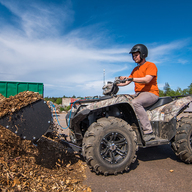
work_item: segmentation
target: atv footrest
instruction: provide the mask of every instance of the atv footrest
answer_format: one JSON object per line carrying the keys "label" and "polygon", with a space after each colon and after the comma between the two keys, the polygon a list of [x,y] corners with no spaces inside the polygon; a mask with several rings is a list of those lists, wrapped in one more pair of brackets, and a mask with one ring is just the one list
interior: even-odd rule
{"label": "atv footrest", "polygon": [[156,146],[161,145],[168,144],[170,141],[168,139],[164,139],[157,137],[153,140],[147,141],[145,146],[144,147]]}

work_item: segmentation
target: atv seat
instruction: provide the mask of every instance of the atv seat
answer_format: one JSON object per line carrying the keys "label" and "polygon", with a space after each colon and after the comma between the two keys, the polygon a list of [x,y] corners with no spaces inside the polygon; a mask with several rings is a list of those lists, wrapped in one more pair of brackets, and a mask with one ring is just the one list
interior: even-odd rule
{"label": "atv seat", "polygon": [[157,102],[152,105],[145,108],[145,110],[150,110],[150,111],[156,108],[171,102],[174,100],[170,97],[160,97],[157,101]]}

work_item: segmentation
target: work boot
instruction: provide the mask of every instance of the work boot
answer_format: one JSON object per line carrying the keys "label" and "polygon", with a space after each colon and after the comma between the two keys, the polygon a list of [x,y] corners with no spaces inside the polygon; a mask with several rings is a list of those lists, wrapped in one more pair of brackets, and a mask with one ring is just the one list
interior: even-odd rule
{"label": "work boot", "polygon": [[145,141],[149,141],[155,139],[155,135],[152,133],[148,133],[150,134],[146,134],[145,133],[144,138]]}

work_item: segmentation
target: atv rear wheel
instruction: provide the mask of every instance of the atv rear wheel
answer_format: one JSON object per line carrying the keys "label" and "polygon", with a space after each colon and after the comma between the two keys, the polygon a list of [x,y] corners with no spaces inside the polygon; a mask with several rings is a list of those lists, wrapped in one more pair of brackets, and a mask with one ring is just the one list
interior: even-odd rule
{"label": "atv rear wheel", "polygon": [[128,170],[131,163],[133,163],[136,159],[136,151],[138,147],[136,143],[136,135],[129,124],[123,120],[118,118],[112,117],[102,118],[98,120],[90,126],[85,134],[83,141],[83,147],[82,145],[83,154],[90,169],[97,173],[102,173],[105,175],[112,174],[116,174],[125,170]]}
{"label": "atv rear wheel", "polygon": [[178,123],[178,126],[176,134],[173,142],[172,143],[172,148],[177,156],[183,161],[186,163],[192,163],[192,115],[187,116],[189,117],[182,117]]}

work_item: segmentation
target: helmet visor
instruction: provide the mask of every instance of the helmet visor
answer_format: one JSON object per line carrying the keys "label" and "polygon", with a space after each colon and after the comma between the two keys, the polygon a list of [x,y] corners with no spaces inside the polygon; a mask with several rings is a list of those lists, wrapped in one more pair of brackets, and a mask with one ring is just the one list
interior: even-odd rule
{"label": "helmet visor", "polygon": [[140,52],[140,49],[138,48],[132,48],[130,52],[129,53],[129,54],[133,53]]}

